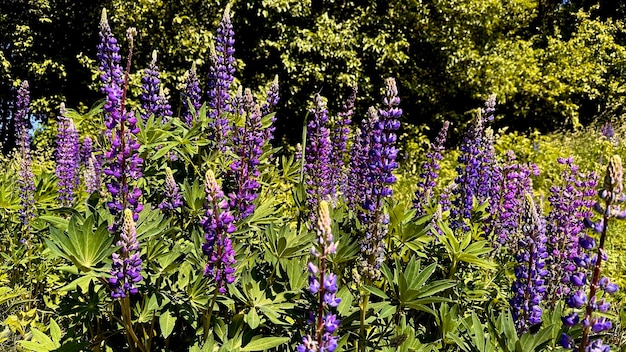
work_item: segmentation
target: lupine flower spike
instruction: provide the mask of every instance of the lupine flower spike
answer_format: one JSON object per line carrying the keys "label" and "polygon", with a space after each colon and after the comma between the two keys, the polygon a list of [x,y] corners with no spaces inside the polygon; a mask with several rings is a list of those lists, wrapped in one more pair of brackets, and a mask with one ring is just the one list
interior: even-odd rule
{"label": "lupine flower spike", "polygon": [[[24,231],[27,233],[27,237],[30,238],[29,229],[30,222],[35,216],[35,201],[34,197],[35,189],[34,177],[31,164],[31,157],[29,127],[30,97],[28,81],[23,81],[18,89],[17,104],[16,102],[17,110],[15,114],[15,127],[19,137],[18,142],[20,163],[18,183],[19,195],[19,217],[22,223]],[[22,238],[23,241],[28,239]]]}
{"label": "lupine flower spike", "polygon": [[229,13],[231,6],[227,6],[225,10],[221,21],[217,30],[216,37],[215,50],[211,54],[211,58],[212,64],[210,68],[208,94],[209,116],[211,120],[212,134],[210,137],[214,140],[218,149],[222,151],[226,150],[227,136],[229,135],[231,127],[226,114],[232,112],[231,102],[230,87],[234,79],[235,67],[234,50],[234,32]]}
{"label": "lupine flower spike", "polygon": [[[279,100],[279,89],[278,76],[277,74],[271,84],[267,93],[266,101],[262,104],[261,109],[261,113],[263,117],[273,112],[274,107],[278,104]],[[266,140],[271,141],[274,137],[275,128],[276,116],[272,116],[270,126],[266,130]]]}
{"label": "lupine flower spike", "polygon": [[130,294],[135,294],[139,291],[136,286],[142,279],[141,273],[142,261],[140,257],[139,245],[137,238],[135,223],[133,219],[133,212],[129,209],[125,209],[123,219],[122,229],[119,240],[116,245],[121,247],[121,252],[112,254],[113,261],[109,283],[112,290],[111,295],[112,298],[122,298],[126,297]]}
{"label": "lupine flower spike", "polygon": [[[144,207],[138,202],[141,195],[141,189],[133,186],[129,182],[138,180],[142,174],[141,166],[143,161],[138,154],[139,144],[135,136],[139,131],[136,125],[137,120],[132,113],[126,112],[124,105],[127,83],[128,72],[126,72],[126,80],[122,76],[122,70],[120,64],[119,48],[106,19],[106,13],[103,9],[100,34],[102,41],[98,48],[98,57],[100,61],[101,80],[103,84],[102,91],[106,95],[104,107],[105,115],[106,136],[111,140],[111,149],[104,153],[107,164],[103,173],[108,176],[107,188],[113,199],[106,204],[113,215],[117,215],[127,208],[133,211],[134,220],[138,221],[138,215]],[[131,27],[127,33],[130,45],[127,71],[129,70],[132,53],[133,35],[137,32]],[[115,223],[110,230],[116,230]]]}
{"label": "lupine flower spike", "polygon": [[72,119],[65,116],[66,112],[64,103],[61,103],[60,114],[58,124],[58,128],[56,154],[57,163],[55,173],[58,179],[59,193],[59,201],[62,206],[70,206],[75,198],[75,193],[79,183],[79,174],[80,158],[79,149],[79,136]]}
{"label": "lupine flower spike", "polygon": [[563,175],[563,184],[550,187],[551,194],[548,198],[551,210],[547,218],[548,248],[549,256],[547,260],[550,274],[547,295],[550,299],[552,305],[570,295],[572,290],[577,291],[579,288],[571,284],[570,276],[577,271],[577,265],[574,259],[579,255],[579,238],[584,229],[584,219],[593,217],[592,209],[596,191],[597,177],[596,173],[586,174],[580,172],[572,157],[568,158],[559,158],[558,163],[566,166]]}
{"label": "lupine flower spike", "polygon": [[542,310],[540,306],[545,294],[545,279],[548,272],[545,267],[545,262],[547,255],[546,249],[545,220],[539,213],[531,195],[526,192],[522,218],[521,231],[518,237],[519,241],[515,255],[517,262],[515,269],[516,280],[512,286],[513,296],[510,302],[513,316],[518,332],[525,332],[531,327],[541,323]]}
{"label": "lupine flower spike", "polygon": [[226,284],[230,284],[234,282],[235,278],[235,272],[234,265],[236,262],[234,258],[234,252],[229,234],[235,231],[234,218],[230,213],[228,203],[221,188],[216,181],[214,173],[210,170],[206,172],[205,183],[205,189],[207,196],[207,202],[205,216],[201,223],[205,233],[205,242],[202,247],[203,253],[208,256],[208,262],[204,270],[204,275],[215,280],[216,285],[220,293],[227,293]]}
{"label": "lupine flower spike", "polygon": [[485,128],[485,123],[492,120],[495,109],[495,96],[491,96],[485,105],[485,109],[478,113],[474,122],[460,147],[461,154],[458,159],[459,165],[457,169],[458,176],[455,180],[458,186],[455,191],[455,197],[451,211],[452,221],[451,225],[453,229],[461,228],[465,230],[469,228],[464,222],[471,217],[471,213],[475,197],[481,204],[492,196],[497,197],[501,178],[495,159],[495,153],[493,145],[493,131]]}
{"label": "lupine flower spike", "polygon": [[182,111],[183,120],[190,128],[195,120],[195,116],[192,115],[192,109],[197,112],[201,106],[201,91],[196,70],[196,65],[193,61],[191,69],[187,73],[185,77]]}
{"label": "lupine flower spike", "polygon": [[383,209],[384,199],[392,195],[391,185],[397,180],[392,172],[399,166],[396,161],[397,151],[395,144],[397,138],[395,132],[400,126],[399,119],[403,111],[398,107],[400,101],[395,80],[389,77],[386,81],[385,94],[383,98],[383,108],[378,110],[378,119],[373,119],[370,132],[366,135],[368,146],[365,176],[365,191],[361,206],[362,211],[359,217],[365,228],[365,235],[361,241],[362,265],[364,274],[372,279],[378,276],[379,268],[385,257],[385,245],[384,240],[387,234],[387,225],[389,221],[389,216]]}
{"label": "lupine flower spike", "polygon": [[144,74],[141,80],[142,84],[142,93],[140,97],[141,107],[142,112],[141,117],[144,122],[148,120],[152,114],[153,115],[158,116],[158,103],[160,86],[159,69],[156,63],[157,59],[157,52],[155,49],[152,53],[152,59],[148,68],[144,70]]}
{"label": "lupine flower spike", "polygon": [[420,175],[420,179],[417,185],[417,189],[415,193],[414,206],[417,211],[416,216],[421,216],[425,214],[425,206],[429,205],[434,195],[434,188],[436,187],[439,170],[439,163],[443,158],[444,144],[447,138],[448,129],[450,124],[449,121],[445,121],[441,129],[434,142],[435,143],[431,143],[430,149],[426,155],[427,159],[422,166],[422,172]]}
{"label": "lupine flower spike", "polygon": [[[328,199],[331,190],[330,183],[330,155],[332,151],[329,126],[328,113],[323,97],[318,94],[314,95],[314,107],[311,111],[313,117],[307,126],[307,138],[305,156],[305,163],[304,170],[306,175],[307,195],[307,199],[310,209],[317,209],[320,201]],[[311,224],[316,223],[316,215],[314,211],[311,214]]]}
{"label": "lupine flower spike", "polygon": [[165,199],[158,205],[158,209],[171,211],[182,206],[183,203],[181,194],[179,192],[179,188],[173,176],[172,170],[168,167],[166,167],[165,172],[166,176],[165,183]]}
{"label": "lupine flower spike", "polygon": [[342,299],[335,297],[338,288],[336,275],[330,272],[326,265],[328,256],[335,253],[337,248],[336,244],[333,240],[329,210],[329,205],[327,201],[323,200],[319,202],[316,231],[318,236],[318,246],[313,247],[312,254],[317,258],[318,266],[311,262],[308,263],[309,277],[309,292],[313,295],[317,297],[317,311],[312,313],[315,330],[315,334],[303,337],[302,344],[297,347],[298,352],[315,352],[319,351],[332,352],[337,348],[337,343],[338,337],[334,334],[338,327],[340,322],[337,318],[337,315],[331,311],[338,306]]}
{"label": "lupine flower spike", "polygon": [[[579,352],[596,351],[608,352],[611,348],[603,343],[600,337],[592,338],[592,334],[597,334],[612,328],[612,323],[601,313],[605,313],[611,308],[605,296],[617,292],[618,287],[606,277],[600,277],[602,261],[609,260],[604,247],[608,231],[608,225],[610,217],[622,218],[621,211],[616,203],[623,201],[623,177],[622,160],[617,154],[610,159],[607,167],[603,186],[599,193],[600,198],[604,201],[604,207],[598,203],[593,207],[602,213],[602,218],[598,224],[594,224],[591,220],[586,219],[586,224],[600,235],[599,241],[596,247],[596,240],[584,232],[580,232],[578,239],[578,254],[573,258],[577,266],[569,278],[573,288],[566,302],[569,308],[567,313],[562,318],[563,324],[567,327],[572,327],[580,323],[582,330],[582,337],[578,343],[570,335],[563,333],[560,342],[564,348],[573,348]],[[588,287],[588,294],[584,292]]]}
{"label": "lupine flower spike", "polygon": [[333,200],[336,200],[340,194],[344,194],[347,192],[346,185],[347,174],[345,169],[345,163],[347,148],[347,144],[349,136],[352,117],[358,89],[355,84],[350,95],[343,105],[342,110],[338,115],[338,117],[334,124],[331,137],[332,145],[332,151],[330,159],[331,165],[330,170],[331,174],[330,178],[331,182],[331,195]]}
{"label": "lupine flower spike", "polygon": [[231,208],[235,213],[237,220],[243,219],[252,214],[254,210],[254,206],[253,202],[257,198],[260,185],[258,181],[260,174],[258,167],[263,148],[266,142],[266,134],[262,127],[260,107],[255,103],[250,89],[246,89],[242,97],[245,116],[244,126],[237,129],[233,139],[234,148],[236,155],[236,159],[231,163],[230,167],[235,179],[235,190],[229,194],[229,203]]}
{"label": "lupine flower spike", "polygon": [[88,136],[84,137],[80,152],[81,153],[80,160],[81,163],[84,167],[83,176],[86,192],[90,194],[101,188],[101,168],[99,162],[93,153],[93,140]]}

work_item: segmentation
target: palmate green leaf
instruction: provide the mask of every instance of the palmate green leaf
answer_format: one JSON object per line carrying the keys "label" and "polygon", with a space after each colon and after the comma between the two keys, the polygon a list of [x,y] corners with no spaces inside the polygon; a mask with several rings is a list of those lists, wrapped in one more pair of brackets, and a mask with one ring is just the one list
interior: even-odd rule
{"label": "palmate green leaf", "polygon": [[86,219],[82,220],[82,216],[74,216],[69,220],[67,233],[52,226],[50,230],[50,237],[44,240],[53,254],[71,261],[75,265],[83,272],[87,272],[98,269],[99,265],[116,250],[112,247],[113,239],[108,232],[106,223],[102,223],[94,232],[94,218],[92,214]]}
{"label": "palmate green leaf", "polygon": [[255,340],[253,340],[241,349],[241,351],[262,351],[271,349],[287,342],[291,338],[287,337],[262,337]]}

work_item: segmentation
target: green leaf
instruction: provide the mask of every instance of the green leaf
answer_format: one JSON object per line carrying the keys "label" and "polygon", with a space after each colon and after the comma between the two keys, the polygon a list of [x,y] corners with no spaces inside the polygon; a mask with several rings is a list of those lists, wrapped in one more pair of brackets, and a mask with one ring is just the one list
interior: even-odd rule
{"label": "green leaf", "polygon": [[159,324],[163,338],[167,338],[172,333],[176,323],[177,318],[174,316],[168,311],[166,311],[164,315],[163,313],[159,318]]}
{"label": "green leaf", "polygon": [[389,298],[386,293],[376,287],[368,285],[364,285],[363,287],[368,291],[373,294],[377,296],[386,300],[390,299]]}
{"label": "green leaf", "polygon": [[291,338],[288,337],[263,337],[252,341],[240,350],[243,351],[261,351],[270,349],[280,345],[286,342]]}
{"label": "green leaf", "polygon": [[252,307],[246,316],[246,321],[250,327],[252,329],[256,329],[260,324],[260,318],[256,310],[256,308]]}
{"label": "green leaf", "polygon": [[54,319],[50,319],[50,334],[52,339],[55,343],[59,343],[61,339],[61,331],[59,326]]}

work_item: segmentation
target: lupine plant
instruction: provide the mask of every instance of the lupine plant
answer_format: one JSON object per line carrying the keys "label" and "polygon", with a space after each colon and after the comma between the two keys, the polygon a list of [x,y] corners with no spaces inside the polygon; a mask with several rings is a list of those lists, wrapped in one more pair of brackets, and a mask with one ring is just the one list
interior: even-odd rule
{"label": "lupine plant", "polygon": [[593,334],[597,334],[612,328],[612,322],[601,313],[605,313],[611,308],[606,296],[617,292],[618,288],[616,284],[611,282],[609,278],[601,275],[602,262],[608,260],[605,245],[608,233],[609,219],[614,218],[625,218],[625,215],[618,205],[624,198],[623,191],[623,176],[622,159],[617,154],[609,160],[605,175],[603,186],[599,193],[604,205],[596,203],[595,207],[601,214],[601,219],[595,223],[588,218],[586,220],[588,225],[600,236],[596,245],[597,240],[582,231],[578,237],[578,246],[573,260],[577,266],[569,278],[572,288],[566,300],[567,305],[571,309],[570,313],[563,317],[563,323],[567,328],[580,324],[582,335],[578,340],[564,333],[560,341],[562,346],[566,348],[575,348],[578,352],[595,351],[609,351],[610,347],[604,344],[601,337],[593,338]]}
{"label": "lupine plant", "polygon": [[[548,165],[529,144],[528,151],[514,143],[502,145],[509,136],[486,127],[495,114],[495,98],[491,96],[466,133],[460,148],[443,148],[450,125],[446,123],[425,154],[423,170],[414,175],[399,164],[402,81],[386,78],[382,103],[366,110],[357,103],[376,100],[352,91],[338,112],[328,111],[339,98],[314,94],[302,147],[288,147],[276,138],[273,123],[282,118],[277,77],[259,92],[239,85],[247,79],[235,76],[235,35],[228,7],[216,29],[210,63],[197,60],[188,73],[179,79],[181,93],[159,78],[156,55],[148,62],[133,62],[134,30],[130,30],[124,45],[117,41],[103,12],[97,56],[102,102],[83,115],[69,108],[60,113],[58,127],[48,125],[31,140],[28,84],[24,81],[17,88],[14,117],[20,138],[15,161],[0,157],[5,172],[0,175],[0,348],[13,351],[91,350],[96,351],[296,351],[300,352],[367,351],[555,351],[563,347],[581,352],[609,350],[609,345],[619,345],[619,325],[608,318],[619,309],[608,297],[618,289],[605,262],[620,250],[612,236],[625,214],[617,205],[624,201],[620,157],[611,158],[597,204],[592,204],[597,181],[595,161],[576,155],[555,155]],[[133,77],[143,77],[137,96],[129,92]],[[172,111],[169,98],[181,96],[181,111]],[[47,146],[58,146],[54,157],[46,153]],[[122,67],[122,50],[127,58]]]}

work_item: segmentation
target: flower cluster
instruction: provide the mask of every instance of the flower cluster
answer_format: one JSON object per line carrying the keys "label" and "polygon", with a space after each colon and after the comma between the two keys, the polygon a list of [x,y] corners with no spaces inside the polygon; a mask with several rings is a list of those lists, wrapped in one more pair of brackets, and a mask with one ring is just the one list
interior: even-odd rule
{"label": "flower cluster", "polygon": [[19,135],[19,147],[20,165],[18,182],[20,203],[19,216],[24,228],[27,229],[31,220],[35,217],[35,201],[34,196],[35,190],[34,177],[31,164],[31,157],[29,127],[30,97],[28,81],[23,81],[18,90],[15,118],[15,124],[16,130]]}
{"label": "flower cluster", "polygon": [[141,79],[142,87],[142,94],[140,95],[141,111],[142,109],[141,117],[145,123],[153,113],[156,117],[158,110],[157,106],[159,95],[160,86],[159,69],[156,63],[157,59],[157,52],[155,49],[152,54],[152,59],[148,68],[144,70],[144,74]]}
{"label": "flower cluster", "polygon": [[182,206],[183,204],[182,197],[179,192],[179,188],[173,176],[172,170],[168,167],[166,167],[165,172],[166,176],[165,183],[165,197],[161,203],[158,205],[158,209],[171,211]]}
{"label": "flower cluster", "polygon": [[330,161],[331,165],[330,172],[331,189],[330,193],[333,199],[337,199],[339,193],[346,193],[346,173],[344,169],[344,159],[346,158],[347,144],[350,131],[350,126],[358,90],[355,85],[351,94],[342,106],[342,111],[339,112],[337,121],[335,121],[334,128],[331,134],[332,148],[332,152],[330,156]]}
{"label": "flower cluster", "polygon": [[90,194],[100,189],[101,183],[100,177],[101,171],[100,163],[93,153],[93,140],[87,135],[83,140],[80,150],[80,162],[84,167],[83,176],[86,192]]}
{"label": "flower cluster", "polygon": [[182,117],[187,126],[191,127],[195,118],[192,114],[192,109],[197,112],[201,106],[201,91],[196,70],[196,65],[194,61],[190,70],[186,74],[184,84],[184,89],[183,94],[184,98],[182,106]]}
{"label": "flower cluster", "polygon": [[[572,289],[566,300],[570,312],[562,317],[563,325],[570,327],[580,324],[582,328],[582,336],[577,345],[575,340],[569,335],[564,333],[561,337],[560,344],[566,348],[577,348],[579,352],[592,351],[609,351],[609,346],[603,344],[601,338],[591,339],[591,334],[597,334],[612,328],[612,323],[603,314],[610,310],[610,304],[604,295],[616,293],[619,288],[606,277],[600,277],[602,261],[609,260],[604,247],[608,231],[608,221],[612,217],[625,219],[626,214],[616,206],[616,203],[624,200],[622,180],[623,176],[622,162],[620,157],[616,155],[609,160],[606,172],[603,187],[599,194],[604,203],[604,207],[597,203],[593,206],[602,213],[602,220],[596,225],[587,219],[587,224],[600,235],[599,242],[596,246],[596,240],[583,231],[579,233],[577,253],[573,258],[576,266],[569,278]],[[584,292],[588,287],[588,294]]]}
{"label": "flower cluster", "polygon": [[80,150],[78,133],[72,119],[65,116],[65,104],[61,104],[58,126],[56,157],[57,163],[55,173],[58,178],[59,194],[59,201],[62,206],[70,206],[75,198],[75,193],[79,183]]}
{"label": "flower cluster", "polygon": [[348,191],[345,198],[350,208],[358,210],[361,205],[364,201],[365,195],[365,178],[369,170],[368,163],[368,154],[370,147],[370,136],[375,124],[378,120],[378,114],[373,106],[368,109],[367,117],[361,121],[361,127],[355,130],[354,137],[350,151],[349,173],[346,186]]}
{"label": "flower cluster", "polygon": [[495,245],[508,244],[510,248],[516,248],[516,240],[515,236],[520,223],[524,207],[524,193],[532,193],[532,182],[530,176],[539,176],[539,170],[535,164],[528,165],[516,163],[514,152],[508,151],[508,163],[500,168],[500,172],[502,176],[501,190],[496,197],[490,200],[491,206],[490,214],[485,227],[485,232],[491,235]]}
{"label": "flower cluster", "polygon": [[397,138],[395,132],[400,126],[399,119],[403,111],[398,107],[400,101],[395,81],[393,78],[386,79],[385,94],[383,98],[383,108],[378,109],[378,116],[370,114],[371,127],[366,137],[368,146],[364,181],[365,189],[362,200],[360,218],[365,227],[365,234],[361,240],[361,251],[363,259],[361,264],[364,274],[370,278],[376,277],[380,266],[385,256],[385,247],[383,239],[387,236],[387,225],[390,217],[383,211],[384,199],[392,195],[391,184],[395,183],[396,179],[392,173],[398,166],[396,161],[397,151],[395,146]]}
{"label": "flower cluster", "polygon": [[548,255],[546,248],[545,220],[540,214],[531,195],[526,192],[522,217],[521,232],[518,237],[518,245],[515,254],[516,263],[515,270],[516,279],[512,287],[513,296],[510,302],[513,316],[518,332],[526,332],[530,327],[541,323],[542,310],[540,304],[545,294],[545,279],[548,273],[545,267],[545,260]]}
{"label": "flower cluster", "polygon": [[416,216],[421,216],[425,214],[425,206],[429,204],[434,195],[434,188],[436,188],[439,169],[439,163],[443,158],[442,152],[445,150],[444,143],[446,142],[449,126],[450,125],[449,121],[445,121],[441,129],[434,142],[430,144],[430,149],[426,155],[427,159],[422,166],[422,170],[415,194],[415,198],[413,203],[416,210]]}
{"label": "flower cluster", "polygon": [[245,119],[244,126],[236,130],[233,137],[234,150],[237,158],[231,163],[230,167],[235,179],[235,190],[229,194],[229,201],[230,207],[234,210],[238,220],[246,218],[253,213],[254,209],[253,201],[257,198],[260,185],[258,179],[260,174],[258,167],[267,135],[263,128],[261,120],[261,113],[259,107],[255,102],[250,89],[246,89],[243,98],[243,108],[245,115]]}
{"label": "flower cluster", "polygon": [[484,110],[478,114],[470,130],[459,148],[461,152],[458,159],[459,165],[457,169],[458,175],[455,181],[460,186],[455,189],[456,196],[451,209],[452,222],[450,226],[454,229],[467,229],[466,220],[471,218],[474,199],[481,203],[485,202],[492,196],[496,196],[499,192],[501,177],[495,158],[493,143],[493,131],[485,128],[485,121],[493,120],[493,113],[495,109],[495,97],[491,96],[487,102]]}
{"label": "flower cluster", "polygon": [[229,13],[230,8],[227,6],[217,30],[215,48],[215,52],[210,54],[212,63],[210,70],[208,82],[208,97],[209,115],[211,119],[211,123],[212,133],[211,137],[215,142],[219,150],[224,151],[226,148],[227,137],[230,131],[230,125],[225,113],[232,112],[231,101],[229,90],[234,78],[235,69],[234,48],[234,32]]}
{"label": "flower cluster", "polygon": [[[321,200],[327,200],[330,195],[331,190],[330,169],[329,171],[330,159],[330,155],[332,151],[330,136],[328,113],[323,97],[318,94],[314,95],[314,107],[311,111],[313,117],[309,122],[307,126],[307,140],[305,154],[305,162],[304,169],[306,177],[307,191],[307,201],[311,209],[317,209],[318,205]],[[312,213],[311,218],[313,224],[315,221],[316,215]]]}
{"label": "flower cluster", "polygon": [[[270,114],[275,106],[278,104],[279,98],[279,89],[278,76],[276,75],[269,88],[267,94],[266,101],[262,104],[261,109],[261,113],[263,117]],[[272,116],[271,120],[271,124],[266,130],[266,140],[271,141],[274,137],[276,117]]]}
{"label": "flower cluster", "polygon": [[327,201],[323,200],[319,202],[316,231],[318,236],[318,247],[312,248],[312,253],[318,260],[318,266],[311,262],[308,264],[309,276],[309,291],[312,295],[317,296],[318,301],[317,312],[312,314],[311,322],[315,327],[315,336],[308,335],[302,338],[302,344],[298,346],[298,352],[333,352],[337,347],[337,343],[338,337],[333,335],[338,328],[340,322],[335,314],[331,310],[339,305],[341,299],[336,297],[336,293],[338,289],[336,275],[327,270],[327,257],[336,252],[337,246],[333,239],[331,228],[331,221],[329,211],[329,206]]}
{"label": "flower cluster", "polygon": [[111,298],[123,298],[128,296],[128,294],[135,294],[139,291],[135,285],[142,280],[141,271],[142,265],[137,238],[135,223],[133,219],[133,212],[129,209],[125,209],[124,212],[122,229],[119,241],[115,244],[121,247],[121,253],[113,253],[112,257],[113,261],[109,283],[111,290]]}
{"label": "flower cluster", "polygon": [[592,217],[591,209],[593,205],[597,178],[595,173],[588,175],[581,173],[571,157],[569,158],[559,158],[558,163],[567,167],[563,173],[563,185],[555,185],[550,188],[551,194],[548,198],[551,206],[551,210],[547,218],[548,246],[548,265],[550,269],[550,276],[547,295],[554,302],[562,299],[569,294],[572,289],[577,290],[571,285],[570,276],[577,266],[574,259],[579,251],[579,237],[584,228],[584,219]]}
{"label": "flower cluster", "polygon": [[[124,105],[126,84],[122,76],[122,70],[120,64],[119,48],[106,19],[106,13],[103,9],[100,36],[102,40],[98,47],[98,57],[100,61],[101,80],[103,84],[102,92],[106,94],[104,107],[106,120],[105,125],[107,129],[105,133],[111,142],[111,149],[104,153],[107,164],[103,172],[110,178],[106,185],[113,198],[107,204],[112,214],[117,215],[127,208],[133,211],[134,220],[138,221],[138,214],[144,207],[138,202],[142,193],[140,189],[130,185],[129,181],[140,179],[142,172],[141,168],[143,161],[138,154],[139,144],[135,136],[139,131],[136,125],[137,120],[132,114],[125,111]],[[130,46],[129,61],[132,54],[133,35],[135,31],[131,28],[128,33]]]}
{"label": "flower cluster", "polygon": [[205,242],[202,247],[203,253],[208,256],[208,262],[204,270],[204,275],[214,279],[217,287],[220,293],[226,293],[226,289],[225,285],[233,283],[235,279],[235,270],[233,266],[236,262],[234,258],[234,252],[229,234],[235,231],[234,218],[230,213],[228,203],[221,188],[216,181],[214,173],[210,170],[206,172],[205,183],[205,189],[207,196],[207,204],[205,216],[201,222],[205,235]]}

